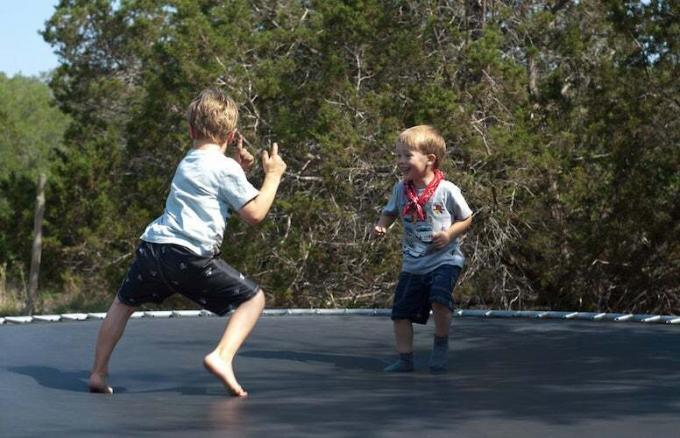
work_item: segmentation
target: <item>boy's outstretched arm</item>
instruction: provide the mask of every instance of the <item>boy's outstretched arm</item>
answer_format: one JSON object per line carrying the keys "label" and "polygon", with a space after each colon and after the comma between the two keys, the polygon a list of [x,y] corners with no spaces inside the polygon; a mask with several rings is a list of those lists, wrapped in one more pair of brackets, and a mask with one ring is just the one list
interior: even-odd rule
{"label": "boy's outstretched arm", "polygon": [[381,214],[378,222],[373,228],[371,232],[373,237],[381,237],[385,235],[388,229],[392,224],[396,218],[396,216],[392,216],[384,214]]}
{"label": "boy's outstretched arm", "polygon": [[454,222],[451,225],[448,229],[435,233],[432,238],[432,244],[436,249],[440,249],[446,246],[450,242],[460,235],[467,231],[471,225],[472,221],[472,214],[469,217],[463,220]]}
{"label": "boy's outstretched arm", "polygon": [[270,155],[267,151],[263,151],[261,159],[265,177],[261,188],[259,194],[239,210],[240,217],[250,224],[255,225],[261,222],[266,216],[272,205],[282,177],[286,169],[286,164],[278,154],[278,144],[273,143]]}

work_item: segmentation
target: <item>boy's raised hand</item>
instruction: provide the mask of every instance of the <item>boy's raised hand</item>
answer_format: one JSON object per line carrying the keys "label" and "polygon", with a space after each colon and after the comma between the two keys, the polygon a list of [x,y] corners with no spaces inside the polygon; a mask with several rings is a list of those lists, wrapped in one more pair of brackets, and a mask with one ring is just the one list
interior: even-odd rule
{"label": "boy's raised hand", "polygon": [[243,137],[240,132],[236,132],[237,137],[237,141],[235,154],[234,158],[241,166],[245,171],[249,170],[252,166],[255,160],[254,156],[246,149],[243,146]]}
{"label": "boy's raised hand", "polygon": [[271,153],[268,153],[265,149],[262,153],[262,164],[265,174],[271,174],[279,176],[282,176],[285,172],[287,165],[279,155],[278,152],[278,144],[274,142],[271,149]]}

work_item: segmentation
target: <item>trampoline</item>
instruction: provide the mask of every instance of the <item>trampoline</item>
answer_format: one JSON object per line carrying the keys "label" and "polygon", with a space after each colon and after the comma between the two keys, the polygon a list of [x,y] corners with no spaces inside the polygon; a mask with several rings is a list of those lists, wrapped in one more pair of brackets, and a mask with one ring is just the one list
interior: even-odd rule
{"label": "trampoline", "polygon": [[679,325],[526,318],[471,318],[458,316],[454,319],[448,374],[431,375],[427,365],[433,327],[415,327],[416,373],[384,374],[381,369],[395,357],[391,321],[380,312],[373,314],[264,315],[234,362],[238,379],[251,395],[246,399],[230,398],[220,383],[201,366],[202,357],[214,347],[228,317],[133,318],[112,357],[110,383],[117,393],[112,396],[87,393],[86,384],[99,321],[91,319],[75,322],[15,324],[0,325],[0,437],[66,436],[70,437],[113,436],[212,436],[377,437],[408,436],[431,437],[604,437],[677,436],[680,426],[680,329]]}

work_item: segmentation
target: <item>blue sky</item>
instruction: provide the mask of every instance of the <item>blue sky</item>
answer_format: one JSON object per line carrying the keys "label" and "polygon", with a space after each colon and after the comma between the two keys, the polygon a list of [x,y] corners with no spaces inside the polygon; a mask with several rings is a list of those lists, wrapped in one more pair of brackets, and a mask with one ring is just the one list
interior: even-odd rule
{"label": "blue sky", "polygon": [[44,22],[53,14],[54,7],[58,4],[58,0],[0,0],[0,71],[10,76],[20,73],[26,76],[32,76],[51,70],[58,65],[57,56],[53,54],[52,49],[37,32],[44,27]]}

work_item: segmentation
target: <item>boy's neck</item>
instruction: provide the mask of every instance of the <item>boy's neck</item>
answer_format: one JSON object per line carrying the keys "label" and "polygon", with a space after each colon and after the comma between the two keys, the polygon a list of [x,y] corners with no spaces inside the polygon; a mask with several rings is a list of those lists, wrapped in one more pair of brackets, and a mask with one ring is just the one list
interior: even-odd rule
{"label": "boy's neck", "polygon": [[426,187],[431,183],[434,178],[434,170],[430,168],[422,178],[414,179],[413,181],[414,185],[417,189],[421,189]]}
{"label": "boy's neck", "polygon": [[209,139],[197,139],[193,141],[193,148],[197,150],[215,150],[223,153],[227,151],[225,146],[221,146],[215,143]]}

